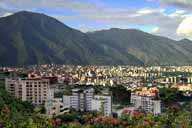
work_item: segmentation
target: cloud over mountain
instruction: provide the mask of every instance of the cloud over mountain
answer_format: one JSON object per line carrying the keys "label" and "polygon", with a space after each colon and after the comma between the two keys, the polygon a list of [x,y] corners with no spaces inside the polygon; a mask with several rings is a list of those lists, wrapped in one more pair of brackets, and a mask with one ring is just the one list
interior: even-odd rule
{"label": "cloud over mountain", "polygon": [[[56,18],[66,24],[74,28],[79,29],[84,32],[97,30],[106,29],[113,27],[126,29],[127,28],[133,28],[142,30],[148,32],[152,32],[157,35],[166,36],[173,39],[180,39],[184,37],[177,33],[177,29],[178,27],[184,19],[191,15],[189,8],[192,4],[192,0],[142,0],[149,3],[142,2],[138,4],[136,2],[141,0],[135,0],[131,2],[129,1],[122,1],[124,2],[116,1],[108,2],[100,0],[18,0],[0,0],[0,16],[4,16],[18,11],[25,10],[42,13],[49,15]],[[167,6],[162,6],[158,2],[162,3]],[[158,27],[158,31],[154,32]],[[134,6],[132,4],[135,2]]]}
{"label": "cloud over mountain", "polygon": [[177,30],[177,34],[182,36],[187,37],[191,39],[192,39],[192,16],[190,17],[188,17],[183,20],[179,26]]}

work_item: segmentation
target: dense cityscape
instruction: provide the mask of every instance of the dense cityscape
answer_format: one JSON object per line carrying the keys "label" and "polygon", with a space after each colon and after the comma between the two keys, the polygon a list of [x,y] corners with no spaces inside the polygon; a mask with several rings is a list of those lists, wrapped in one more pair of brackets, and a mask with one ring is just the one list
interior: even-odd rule
{"label": "dense cityscape", "polygon": [[192,128],[192,0],[0,0],[0,128]]}
{"label": "dense cityscape", "polygon": [[[76,128],[80,127],[95,128],[102,127],[106,128],[113,127],[128,127],[132,128],[151,127],[160,128],[164,127],[171,128],[179,127],[184,128],[190,128],[192,125],[192,103],[192,66],[147,66],[143,67],[131,66],[83,66],[57,65],[51,64],[53,65],[36,65],[25,67],[4,67],[0,68],[1,78],[0,121],[1,127],[27,127],[31,128],[46,127],[69,127]],[[15,115],[17,117],[19,112],[21,118],[14,119]],[[24,122],[18,122],[23,119],[28,119]],[[9,100],[15,100],[14,102],[9,102]],[[34,118],[40,118],[37,120]]]}

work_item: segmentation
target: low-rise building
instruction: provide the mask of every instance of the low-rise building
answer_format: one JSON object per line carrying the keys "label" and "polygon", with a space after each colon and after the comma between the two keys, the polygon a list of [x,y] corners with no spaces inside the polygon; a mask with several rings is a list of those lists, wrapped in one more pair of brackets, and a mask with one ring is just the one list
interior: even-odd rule
{"label": "low-rise building", "polygon": [[45,106],[46,111],[46,115],[50,117],[58,115],[61,115],[65,113],[69,112],[69,107],[65,106],[62,101],[62,99],[60,99],[54,98],[56,99],[51,99],[46,101],[44,106]]}

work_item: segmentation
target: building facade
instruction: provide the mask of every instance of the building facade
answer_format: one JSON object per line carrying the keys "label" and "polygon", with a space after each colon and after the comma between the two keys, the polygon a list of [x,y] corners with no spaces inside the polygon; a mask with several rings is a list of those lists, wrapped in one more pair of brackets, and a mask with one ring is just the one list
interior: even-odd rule
{"label": "building facade", "polygon": [[108,94],[94,95],[94,92],[93,88],[88,88],[90,89],[83,89],[85,90],[79,89],[73,89],[72,91],[72,95],[64,95],[63,98],[63,103],[65,107],[69,107],[75,109],[76,111],[80,111],[84,112],[87,111],[95,111],[103,113],[104,116],[110,116],[112,112],[112,100],[111,95]]}
{"label": "building facade", "polygon": [[62,100],[63,99],[55,98],[53,99],[47,100],[44,105],[46,110],[46,115],[50,117],[58,115],[61,115],[65,113],[69,112],[69,107],[63,105]]}
{"label": "building facade", "polygon": [[112,99],[110,95],[95,95],[93,99],[92,100],[92,111],[96,111],[100,112],[105,116],[110,116],[112,113]]}
{"label": "building facade", "polygon": [[64,95],[63,98],[63,102],[65,106],[69,106],[77,111],[91,111],[91,102],[93,97],[94,91],[91,87],[90,89],[84,89],[86,90],[78,89],[72,89],[72,95]]}
{"label": "building facade", "polygon": [[131,96],[131,103],[134,105],[135,109],[141,109],[148,113],[152,113],[156,115],[157,115],[161,113],[161,101],[159,100],[154,99],[154,97],[152,96],[146,96],[138,95],[134,93],[132,93]]}
{"label": "building facade", "polygon": [[7,91],[13,96],[17,98],[22,100],[23,101],[28,101],[32,103],[33,104],[38,105],[42,104],[49,98],[53,97],[53,92],[50,88],[49,84],[49,80],[47,79],[27,79],[29,78],[23,79],[20,78],[16,79],[11,79],[7,78],[5,81],[5,86]]}

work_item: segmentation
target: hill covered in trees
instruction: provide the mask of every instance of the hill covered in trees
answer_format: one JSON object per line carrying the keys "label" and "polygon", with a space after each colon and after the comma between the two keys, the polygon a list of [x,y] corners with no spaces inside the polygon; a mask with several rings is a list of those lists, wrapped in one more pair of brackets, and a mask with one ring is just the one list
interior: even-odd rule
{"label": "hill covered in trees", "polygon": [[112,28],[112,29],[86,33],[81,32],[67,26],[61,22],[51,17],[42,14],[24,11],[9,16],[0,18],[0,65],[3,66],[18,66],[49,63],[61,64],[88,65],[86,64],[103,65],[188,65],[192,64],[192,42],[186,39],[179,41],[172,40],[164,37],[157,36],[137,30],[131,29],[124,29]]}

